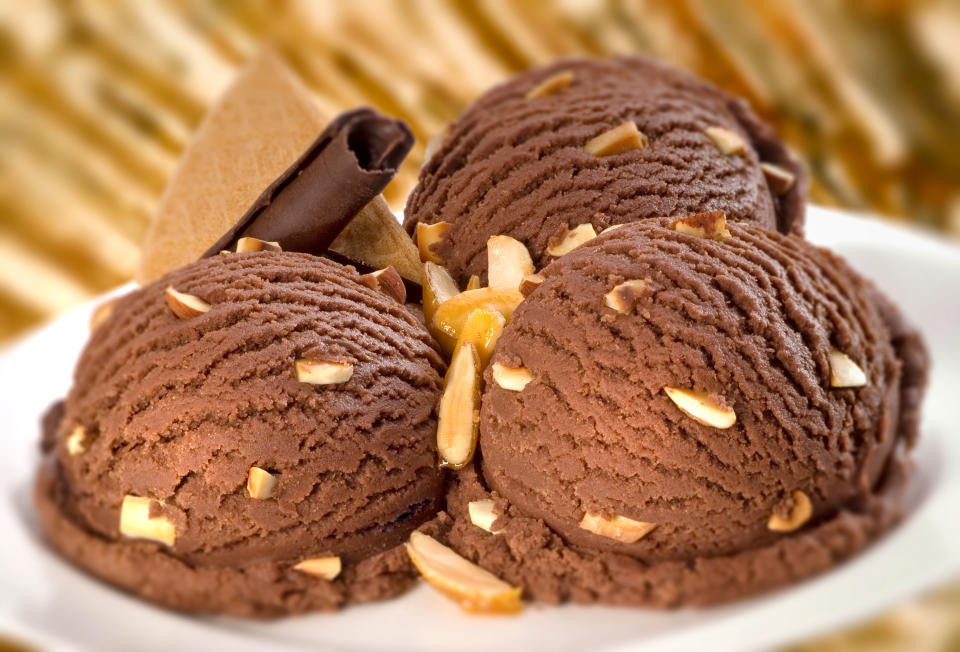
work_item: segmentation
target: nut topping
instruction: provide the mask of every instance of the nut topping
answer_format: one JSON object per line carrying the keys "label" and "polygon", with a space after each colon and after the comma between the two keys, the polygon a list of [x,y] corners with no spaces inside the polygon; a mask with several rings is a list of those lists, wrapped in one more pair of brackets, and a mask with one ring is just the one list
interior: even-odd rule
{"label": "nut topping", "polygon": [[459,469],[466,465],[473,457],[478,433],[481,381],[478,355],[475,346],[470,343],[464,343],[453,358],[446,374],[445,385],[438,407],[437,445],[443,466]]}
{"label": "nut topping", "polygon": [[[811,517],[813,512],[812,504],[809,498],[803,491],[794,490],[789,500],[778,506],[768,520],[768,530],[779,532],[791,532],[796,530],[806,523]],[[779,514],[780,510],[787,513]],[[781,510],[782,507],[790,508]]]}
{"label": "nut topping", "polygon": [[306,559],[293,566],[293,569],[316,577],[330,581],[334,579],[340,574],[342,567],[341,559],[337,556],[325,557]]}
{"label": "nut topping", "polygon": [[149,498],[130,495],[125,495],[121,507],[119,530],[124,537],[153,540],[171,547],[175,542],[176,536],[174,524],[167,518],[161,515],[151,516],[151,511],[157,509],[162,505],[159,501]]}
{"label": "nut topping", "polygon": [[249,469],[247,484],[248,495],[252,498],[261,500],[271,498],[278,483],[278,477],[259,467],[254,466]]}
{"label": "nut topping", "polygon": [[718,126],[712,126],[704,129],[704,133],[711,139],[719,151],[725,155],[737,155],[746,152],[746,143],[737,133],[726,128]]}
{"label": "nut topping", "polygon": [[487,244],[488,270],[488,286],[495,288],[518,288],[525,276],[535,272],[534,264],[525,245],[512,237],[503,235],[489,237]]}
{"label": "nut topping", "polygon": [[382,269],[361,276],[359,281],[366,286],[374,290],[379,291],[394,299],[401,304],[406,304],[406,288],[402,278],[393,266],[389,266]]}
{"label": "nut topping", "polygon": [[91,333],[99,328],[112,314],[117,299],[113,299],[104,302],[96,307],[92,312],[89,323],[89,330]]}
{"label": "nut topping", "polygon": [[633,121],[628,121],[599,135],[587,142],[584,148],[587,153],[597,157],[621,154],[633,150],[640,150],[647,146],[648,142],[647,136],[641,132]]}
{"label": "nut topping", "polygon": [[467,343],[472,344],[476,347],[481,371],[486,367],[498,339],[501,334],[506,323],[504,316],[498,312],[482,308],[478,308],[469,315],[460,333],[452,356],[455,357],[459,349]]}
{"label": "nut topping", "polygon": [[522,302],[523,297],[517,289],[487,287],[479,289],[462,292],[440,304],[434,313],[430,325],[430,331],[447,352],[453,350],[468,318],[473,311],[480,308],[500,313],[508,323],[514,310]]}
{"label": "nut topping", "polygon": [[180,292],[172,287],[168,286],[165,291],[167,305],[176,316],[182,319],[189,319],[203,314],[207,312],[211,309],[211,305],[205,301],[193,295]]}
{"label": "nut topping", "polygon": [[423,264],[422,284],[423,300],[423,311],[428,326],[431,322],[434,314],[439,306],[459,293],[459,289],[455,281],[446,269],[435,263],[428,261]]}
{"label": "nut topping", "polygon": [[664,391],[680,410],[701,424],[720,429],[726,429],[736,424],[736,414],[733,409],[719,402],[719,398],[706,392],[665,386]]}
{"label": "nut topping", "polygon": [[673,222],[673,230],[693,236],[721,241],[733,237],[727,228],[725,214],[721,211],[711,211],[681,218]]}
{"label": "nut topping", "polygon": [[496,535],[502,534],[503,530],[493,531],[492,526],[499,517],[495,512],[494,501],[489,499],[472,501],[468,505],[468,512],[472,523],[481,529]]}
{"label": "nut topping", "polygon": [[416,228],[417,244],[421,260],[425,262],[428,261],[437,264],[442,264],[443,260],[437,253],[433,251],[433,247],[442,240],[448,230],[449,224],[444,221],[433,224],[418,223]]}
{"label": "nut topping", "polygon": [[530,100],[554,94],[563,90],[570,86],[574,80],[574,72],[568,70],[559,72],[545,79],[526,93],[525,98]]}
{"label": "nut topping", "polygon": [[479,275],[471,275],[466,286],[465,290],[472,290],[479,289],[482,288]]}
{"label": "nut topping", "polygon": [[299,382],[317,385],[328,385],[346,383],[352,376],[354,368],[352,363],[335,361],[323,361],[304,359],[296,359],[295,364],[295,377]]}
{"label": "nut topping", "polygon": [[635,543],[656,528],[656,524],[638,521],[622,516],[616,516],[611,519],[607,519],[598,514],[586,513],[580,523],[580,527],[595,534],[616,540],[623,543]]}
{"label": "nut topping", "polygon": [[547,251],[551,256],[558,257],[562,256],[588,241],[594,239],[597,235],[593,225],[589,223],[584,223],[567,232],[558,244],[552,246],[548,246]]}
{"label": "nut topping", "polygon": [[72,456],[78,455],[84,453],[88,450],[89,444],[87,440],[87,434],[84,428],[78,425],[72,430],[70,435],[66,439],[65,443],[68,453]]}
{"label": "nut topping", "polygon": [[634,310],[640,299],[648,293],[649,289],[649,281],[644,279],[636,279],[626,281],[617,285],[604,296],[606,306],[622,314],[630,313]]}
{"label": "nut topping", "polygon": [[532,373],[524,367],[514,368],[508,367],[495,362],[492,366],[492,374],[495,382],[502,388],[511,391],[522,391],[528,383],[534,380]]}
{"label": "nut topping", "polygon": [[830,371],[830,386],[834,388],[845,388],[860,387],[867,384],[867,379],[865,374],[861,368],[848,356],[844,353],[836,349],[832,349],[829,355]]}
{"label": "nut topping", "polygon": [[527,297],[544,281],[544,277],[538,273],[534,273],[525,276],[522,280],[519,289],[523,297]]}
{"label": "nut topping", "polygon": [[761,162],[759,165],[766,178],[771,189],[776,195],[782,195],[788,192],[793,186],[796,180],[796,175],[790,171],[780,166],[767,162]]}
{"label": "nut topping", "polygon": [[450,132],[450,126],[448,122],[439,129],[435,134],[430,137],[425,146],[424,153],[424,162],[428,161],[439,151]]}
{"label": "nut topping", "polygon": [[236,252],[241,253],[267,251],[276,252],[281,252],[282,250],[278,242],[272,241],[265,241],[251,237],[243,237],[238,239],[236,247]]}

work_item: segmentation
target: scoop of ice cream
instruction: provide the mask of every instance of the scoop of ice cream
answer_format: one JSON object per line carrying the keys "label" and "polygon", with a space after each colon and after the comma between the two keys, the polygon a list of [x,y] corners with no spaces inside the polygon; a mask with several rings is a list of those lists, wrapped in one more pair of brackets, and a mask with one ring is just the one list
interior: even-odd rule
{"label": "scoop of ice cream", "polygon": [[[491,570],[555,599],[559,595],[618,602],[633,599],[661,604],[727,598],[822,570],[870,540],[892,521],[890,509],[867,510],[901,468],[894,460],[915,440],[915,411],[925,372],[922,344],[911,338],[916,364],[903,362],[874,289],[839,258],[798,238],[735,222],[711,231],[709,221],[667,218],[631,224],[594,239],[545,268],[543,283],[519,306],[499,340],[487,374],[481,414],[481,477],[506,512],[529,520],[511,536],[505,520],[509,550],[488,550]],[[513,555],[535,538],[552,555],[552,564],[513,565]],[[466,551],[499,545],[476,527],[458,541]],[[528,519],[543,523],[577,551],[566,554]],[[544,568],[552,565],[554,586],[543,588]],[[624,572],[620,584],[606,581],[618,565]],[[702,572],[711,578],[707,584],[687,581]],[[908,386],[902,386],[905,365],[912,369]],[[522,375],[528,380],[520,385],[502,380]],[[450,508],[456,515],[458,498],[455,491]],[[684,592],[695,585],[700,597]]]}
{"label": "scoop of ice cream", "polygon": [[[217,256],[188,265],[121,299],[92,336],[78,363],[51,463],[37,488],[41,513],[53,544],[85,568],[150,599],[178,609],[263,615],[322,608],[396,594],[416,578],[401,553],[392,550],[439,509],[443,489],[434,446],[435,411],[444,365],[433,340],[418,320],[397,300],[362,285],[355,270],[305,254],[261,252]],[[316,577],[310,565],[293,568],[302,561],[338,557],[343,569],[334,581]],[[167,287],[181,293],[170,299]]]}
{"label": "scoop of ice cream", "polygon": [[688,74],[637,55],[606,60],[567,59],[517,76],[480,97],[451,126],[435,154],[425,165],[406,208],[406,227],[412,231],[417,223],[447,222],[450,228],[437,248],[447,267],[461,281],[486,271],[486,240],[493,235],[509,235],[525,243],[538,267],[550,261],[547,248],[561,239],[567,230],[590,221],[598,232],[609,225],[652,217],[722,210],[732,220],[751,222],[784,232],[800,233],[803,225],[804,174],[770,127],[759,120],[745,103]]}

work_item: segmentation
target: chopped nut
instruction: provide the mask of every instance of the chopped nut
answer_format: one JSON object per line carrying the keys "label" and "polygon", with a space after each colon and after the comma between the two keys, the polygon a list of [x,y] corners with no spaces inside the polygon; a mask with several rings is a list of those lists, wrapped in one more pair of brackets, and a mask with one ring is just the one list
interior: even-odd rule
{"label": "chopped nut", "polygon": [[481,529],[496,535],[502,534],[503,530],[498,530],[494,531],[492,527],[498,517],[494,510],[494,501],[489,499],[473,501],[468,503],[468,512],[472,523]]}
{"label": "chopped nut", "polygon": [[861,368],[848,356],[844,353],[836,349],[832,349],[829,355],[830,369],[830,386],[834,388],[841,388],[860,387],[867,384],[867,379],[865,374]]}
{"label": "chopped nut", "polygon": [[812,504],[809,498],[803,491],[797,490],[792,492],[789,514],[785,517],[779,516],[776,509],[771,515],[768,521],[768,529],[778,532],[791,532],[797,530],[811,518],[813,511]]}
{"label": "chopped nut", "polygon": [[425,146],[424,155],[424,162],[428,161],[439,151],[450,132],[450,126],[448,122],[443,127],[430,137]]}
{"label": "chopped nut", "polygon": [[196,296],[180,292],[169,286],[165,290],[167,305],[176,316],[182,319],[187,319],[196,317],[207,312],[211,309],[211,305]]}
{"label": "chopped nut", "polygon": [[259,467],[254,466],[249,469],[247,484],[247,490],[250,497],[256,499],[267,499],[271,497],[278,483],[278,477]]}
{"label": "chopped nut", "polygon": [[78,455],[84,453],[88,450],[89,443],[87,440],[87,434],[84,428],[78,425],[72,430],[65,443],[68,453],[72,456]]}
{"label": "chopped nut", "polygon": [[547,251],[551,256],[557,257],[562,256],[583,244],[595,238],[597,235],[593,225],[589,223],[585,223],[578,226],[571,230],[569,230],[558,244],[552,246],[548,246]]}
{"label": "chopped nut", "polygon": [[436,264],[442,264],[443,261],[439,254],[433,251],[433,247],[443,239],[449,227],[448,222],[443,221],[432,224],[427,224],[422,222],[418,223],[416,228],[417,244],[421,260],[425,262],[429,261]]}
{"label": "chopped nut", "polygon": [[742,138],[735,132],[723,127],[717,126],[712,126],[704,129],[704,133],[711,139],[719,151],[725,155],[734,155],[746,152],[746,144]]}
{"label": "chopped nut", "polygon": [[793,186],[796,180],[796,175],[790,171],[780,166],[767,162],[761,162],[759,165],[765,176],[771,189],[776,195],[782,195],[788,192]]}
{"label": "chopped nut", "polygon": [[665,387],[664,391],[679,409],[699,423],[720,429],[726,429],[734,425],[736,421],[736,414],[733,409],[721,404],[709,393],[673,387]]}
{"label": "chopped nut", "polygon": [[111,299],[97,306],[92,313],[89,322],[89,327],[90,333],[98,329],[112,314],[117,299]]}
{"label": "chopped nut", "polygon": [[521,282],[519,289],[523,297],[527,297],[538,287],[543,283],[544,277],[538,273],[526,275]]}
{"label": "chopped nut", "polygon": [[470,562],[429,536],[415,531],[411,535],[406,547],[409,557],[425,580],[440,592],[458,602],[465,611],[475,613],[518,613],[521,609],[521,588],[511,586],[484,569]]}
{"label": "chopped nut", "polygon": [[495,382],[502,388],[511,391],[522,391],[534,378],[531,372],[524,367],[513,368],[502,365],[498,363],[494,363],[492,367],[492,374]]}
{"label": "chopped nut", "polygon": [[732,237],[727,227],[725,215],[722,211],[711,211],[681,218],[673,222],[673,229],[679,232],[698,237],[722,241]]}
{"label": "chopped nut", "polygon": [[640,150],[647,146],[648,142],[647,136],[641,132],[633,121],[627,121],[618,126],[603,133],[588,141],[584,147],[585,151],[594,156],[607,156],[621,154],[633,150]]}
{"label": "chopped nut", "polygon": [[459,289],[456,283],[447,270],[439,265],[429,261],[423,264],[422,286],[423,298],[423,311],[428,327],[438,307],[446,301],[459,294]]}
{"label": "chopped nut", "polygon": [[150,498],[126,495],[122,501],[119,528],[121,534],[125,537],[147,539],[171,546],[175,543],[176,537],[174,524],[167,518],[163,516],[150,516],[151,509],[162,504],[158,501]]}
{"label": "chopped nut", "polygon": [[656,524],[638,521],[622,516],[616,516],[611,519],[607,519],[598,514],[586,513],[580,523],[580,527],[595,534],[616,540],[623,543],[635,543],[656,528]]}
{"label": "chopped nut", "polygon": [[466,286],[465,290],[471,290],[480,289],[481,287],[480,277],[477,275],[471,275]]}
{"label": "chopped nut", "polygon": [[459,469],[466,465],[473,458],[478,432],[481,381],[478,355],[474,344],[466,343],[458,350],[456,355],[452,360],[445,379],[445,387],[441,396],[438,410],[437,445],[443,466]]}
{"label": "chopped nut", "polygon": [[523,297],[517,289],[487,287],[476,290],[464,291],[440,304],[434,312],[430,325],[430,330],[445,351],[452,352],[468,318],[473,311],[479,308],[499,312],[508,323],[514,310],[522,301]]}
{"label": "chopped nut", "polygon": [[401,304],[405,304],[406,300],[406,288],[402,278],[392,265],[377,271],[362,275],[360,278],[361,283],[372,289],[379,291],[394,299]]}
{"label": "chopped nut", "polygon": [[252,237],[243,237],[238,239],[235,252],[239,253],[258,252],[262,251],[281,252],[282,250],[278,242],[274,241],[265,241]]}
{"label": "chopped nut", "polygon": [[635,279],[626,281],[617,285],[605,295],[605,305],[610,308],[620,313],[624,314],[632,312],[642,297],[647,294],[649,286],[649,280]]}
{"label": "chopped nut", "polygon": [[307,359],[296,359],[295,364],[295,377],[299,382],[317,385],[324,385],[341,384],[347,382],[352,376],[354,368],[353,364],[347,362],[311,360]]}
{"label": "chopped nut", "polygon": [[627,223],[621,223],[619,224],[614,224],[607,227],[602,230],[601,233],[606,233],[620,228],[627,225]]}
{"label": "chopped nut", "polygon": [[504,316],[498,312],[491,310],[480,308],[470,313],[460,333],[454,350],[453,357],[457,356],[457,350],[467,343],[473,344],[476,348],[480,364],[480,370],[486,367],[498,339],[501,334],[506,323]]}
{"label": "chopped nut", "polygon": [[570,86],[574,80],[574,72],[568,70],[559,72],[545,79],[526,93],[525,98],[529,100],[551,95],[563,90]]}
{"label": "chopped nut", "polygon": [[337,556],[330,556],[326,557],[314,558],[304,560],[295,565],[292,569],[317,577],[330,581],[334,579],[340,574],[342,567],[341,559]]}
{"label": "chopped nut", "polygon": [[525,276],[535,272],[534,264],[525,245],[512,237],[503,235],[489,237],[487,244],[488,264],[488,286],[496,288],[518,288]]}

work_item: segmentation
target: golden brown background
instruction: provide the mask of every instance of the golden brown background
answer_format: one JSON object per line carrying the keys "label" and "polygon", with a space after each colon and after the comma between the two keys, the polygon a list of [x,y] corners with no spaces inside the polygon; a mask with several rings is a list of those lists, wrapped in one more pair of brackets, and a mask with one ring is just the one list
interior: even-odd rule
{"label": "golden brown background", "polygon": [[[0,5],[0,341],[133,277],[140,243],[165,183],[194,128],[243,62],[267,42],[279,51],[308,84],[326,113],[366,103],[409,121],[419,143],[386,196],[400,208],[421,164],[424,142],[483,90],[514,72],[565,54],[643,51],[690,69],[751,101],[808,164],[812,174],[812,199],[818,203],[872,211],[960,236],[960,7],[958,0],[879,1],[793,0],[562,0],[508,0],[181,1],[7,0]],[[960,650],[960,595],[953,589],[853,633],[818,643],[817,649]]]}

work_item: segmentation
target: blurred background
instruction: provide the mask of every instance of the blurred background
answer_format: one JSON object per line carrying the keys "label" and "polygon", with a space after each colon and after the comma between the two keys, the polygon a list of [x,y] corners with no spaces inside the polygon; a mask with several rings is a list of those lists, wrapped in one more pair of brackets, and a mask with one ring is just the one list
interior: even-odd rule
{"label": "blurred background", "polygon": [[[6,0],[0,6],[0,250],[0,342],[133,277],[139,247],[164,185],[197,124],[243,63],[267,42],[302,76],[327,114],[365,103],[407,120],[419,142],[386,195],[398,209],[416,180],[426,141],[482,91],[510,74],[565,54],[607,55],[620,52],[646,52],[692,71],[749,100],[806,162],[812,174],[811,200],[823,204],[867,211],[960,237],[960,3],[956,0],[672,0],[664,3],[651,0],[506,0],[180,1]],[[810,649],[960,650],[960,591],[953,589],[861,629],[818,643]]]}

